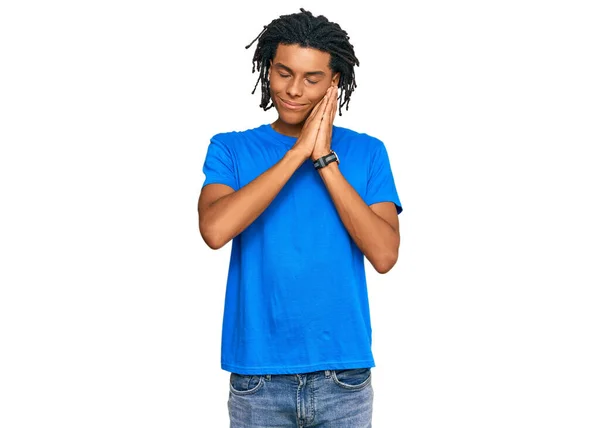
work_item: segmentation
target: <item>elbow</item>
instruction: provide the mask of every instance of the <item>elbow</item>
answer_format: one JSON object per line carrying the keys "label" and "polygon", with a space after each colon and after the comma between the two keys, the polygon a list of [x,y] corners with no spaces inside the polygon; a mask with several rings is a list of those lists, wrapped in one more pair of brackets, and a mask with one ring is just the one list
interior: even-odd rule
{"label": "elbow", "polygon": [[224,246],[226,242],[223,241],[213,237],[209,235],[202,235],[204,241],[210,249],[217,250]]}
{"label": "elbow", "polygon": [[397,242],[393,248],[388,251],[381,253],[379,257],[373,260],[372,264],[375,270],[380,274],[384,274],[389,272],[396,264],[398,259],[399,247],[399,238]]}
{"label": "elbow", "polygon": [[228,241],[222,237],[222,235],[214,225],[209,225],[204,222],[200,221],[200,233],[204,241],[210,249],[216,250],[222,248]]}
{"label": "elbow", "polygon": [[396,264],[398,257],[397,251],[395,254],[390,254],[380,258],[372,263],[374,268],[379,274],[383,274],[388,273]]}

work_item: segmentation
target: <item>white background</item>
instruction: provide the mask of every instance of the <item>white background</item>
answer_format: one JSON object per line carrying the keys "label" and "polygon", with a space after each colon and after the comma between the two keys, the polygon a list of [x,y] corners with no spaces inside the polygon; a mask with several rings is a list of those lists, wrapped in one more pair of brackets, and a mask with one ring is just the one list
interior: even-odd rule
{"label": "white background", "polygon": [[202,241],[197,228],[197,199],[204,177],[201,170],[209,138],[217,132],[245,129],[274,121],[276,112],[259,109],[260,93],[250,95],[258,75],[251,73],[254,48],[244,49],[273,18],[305,8],[339,23],[349,34],[361,64],[355,71],[358,85],[349,108],[335,123],[374,135],[386,143],[404,211],[400,216],[402,241],[398,265],[386,276],[368,271],[373,330],[374,427],[436,427],[600,427],[599,203],[600,83],[600,16],[591,1],[426,1],[393,3],[304,1],[299,3],[277,2],[119,1],[5,1],[0,8],[0,350],[0,425],[4,427],[227,427],[228,372],[220,370],[220,333],[230,246],[213,252]]}

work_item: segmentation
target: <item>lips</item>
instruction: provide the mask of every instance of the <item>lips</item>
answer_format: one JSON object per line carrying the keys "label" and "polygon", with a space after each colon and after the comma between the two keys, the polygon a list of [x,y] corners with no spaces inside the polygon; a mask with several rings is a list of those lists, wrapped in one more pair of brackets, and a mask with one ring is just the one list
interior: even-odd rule
{"label": "lips", "polygon": [[279,101],[280,99],[282,105],[287,108],[293,110],[297,110],[302,108],[307,104],[302,104],[289,101],[279,98]]}
{"label": "lips", "polygon": [[283,99],[281,100],[287,104],[294,106],[299,106],[303,105],[303,104],[292,102],[287,100],[283,100]]}

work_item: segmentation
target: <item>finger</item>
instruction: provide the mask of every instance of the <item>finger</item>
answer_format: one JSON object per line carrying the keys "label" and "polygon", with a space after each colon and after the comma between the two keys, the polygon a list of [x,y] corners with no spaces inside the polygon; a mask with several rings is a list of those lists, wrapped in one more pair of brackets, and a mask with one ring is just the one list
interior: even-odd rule
{"label": "finger", "polygon": [[337,90],[338,89],[331,85],[330,89],[329,98],[328,109],[329,115],[328,115],[331,122],[333,122],[333,120],[335,112],[335,108],[337,100]]}
{"label": "finger", "polygon": [[310,120],[312,120],[318,113],[320,108],[323,104],[327,102],[327,96],[325,95],[313,108],[308,118]]}
{"label": "finger", "polygon": [[334,121],[338,106],[338,92],[337,88],[334,88],[334,94],[332,97],[333,101],[332,99],[333,106],[331,112],[331,119],[332,123]]}
{"label": "finger", "polygon": [[332,87],[329,87],[326,93],[327,100],[326,104],[322,107],[323,115],[320,122],[319,129],[319,134],[324,131],[326,136],[330,136],[332,122],[330,113],[331,107],[331,102],[332,98],[335,98],[333,92]]}
{"label": "finger", "polygon": [[335,101],[335,93],[333,89],[333,87],[329,87],[327,91],[327,95],[328,99],[327,103],[324,109],[324,115],[323,120],[326,120],[330,125],[331,121],[331,111],[333,108],[333,104]]}
{"label": "finger", "polygon": [[332,94],[331,99],[332,97],[330,112],[330,116],[329,137],[330,141],[331,141],[333,129],[333,124],[335,117],[337,109],[338,102],[337,95],[337,87],[332,88]]}
{"label": "finger", "polygon": [[324,97],[326,100],[324,107],[323,105],[324,112],[327,111],[329,105],[330,99],[330,94],[331,92],[329,87],[326,92]]}
{"label": "finger", "polygon": [[[326,95],[315,105],[309,116],[305,122],[303,128],[307,130],[307,132],[314,132],[314,137],[316,138],[321,125],[324,111],[323,107],[327,104],[328,99]],[[309,131],[311,127],[314,130]]]}
{"label": "finger", "polygon": [[321,103],[318,108],[317,117],[321,120],[323,120],[324,115],[330,99],[329,95],[329,91],[327,91],[325,96],[324,97],[321,101]]}
{"label": "finger", "polygon": [[332,134],[332,129],[333,123],[335,116],[337,101],[337,87],[331,86],[328,92],[329,96],[329,101],[327,106],[326,117],[326,127],[325,125],[326,139],[331,142]]}

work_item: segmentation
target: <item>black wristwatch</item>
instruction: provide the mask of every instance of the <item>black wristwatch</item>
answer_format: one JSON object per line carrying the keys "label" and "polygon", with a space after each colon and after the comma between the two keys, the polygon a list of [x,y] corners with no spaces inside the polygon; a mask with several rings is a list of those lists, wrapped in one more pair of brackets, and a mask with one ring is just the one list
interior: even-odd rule
{"label": "black wristwatch", "polygon": [[339,159],[336,153],[332,150],[331,149],[331,153],[318,159],[313,162],[315,169],[319,169],[323,168],[333,162],[337,162],[339,165]]}

